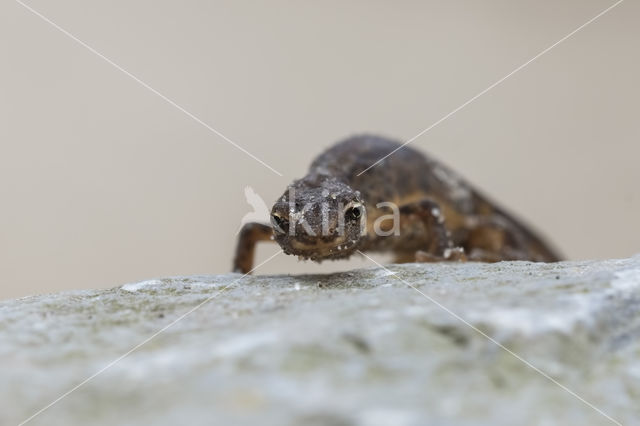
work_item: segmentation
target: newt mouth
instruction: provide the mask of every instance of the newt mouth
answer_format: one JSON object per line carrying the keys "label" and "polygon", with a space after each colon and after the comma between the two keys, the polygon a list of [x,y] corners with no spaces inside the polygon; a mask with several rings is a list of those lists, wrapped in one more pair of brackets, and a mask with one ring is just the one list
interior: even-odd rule
{"label": "newt mouth", "polygon": [[328,243],[320,242],[306,243],[295,240],[290,240],[289,243],[290,254],[296,255],[303,259],[318,261],[325,259],[337,259],[349,256],[357,245],[357,241],[350,241],[345,238],[341,238]]}

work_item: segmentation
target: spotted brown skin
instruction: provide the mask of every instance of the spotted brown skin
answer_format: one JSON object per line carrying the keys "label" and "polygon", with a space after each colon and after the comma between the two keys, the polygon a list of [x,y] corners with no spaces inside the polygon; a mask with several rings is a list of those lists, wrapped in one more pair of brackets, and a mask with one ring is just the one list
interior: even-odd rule
{"label": "spotted brown skin", "polygon": [[[349,138],[331,147],[314,160],[307,175],[289,185],[282,196],[274,203],[270,225],[252,223],[245,225],[240,234],[234,262],[234,271],[247,273],[251,270],[256,242],[275,239],[285,253],[316,261],[347,258],[358,251],[393,252],[397,262],[461,261],[466,260],[493,262],[505,260],[524,260],[542,262],[553,262],[561,260],[560,256],[540,237],[529,228],[489,200],[452,170],[439,162],[408,146],[404,147],[363,173],[370,166],[400,146],[398,142],[376,136],[364,135]],[[378,205],[388,201],[398,206],[399,228],[396,234],[382,235],[373,228],[376,221],[384,232],[393,223],[390,219],[382,220],[382,216],[391,214],[390,208]]]}

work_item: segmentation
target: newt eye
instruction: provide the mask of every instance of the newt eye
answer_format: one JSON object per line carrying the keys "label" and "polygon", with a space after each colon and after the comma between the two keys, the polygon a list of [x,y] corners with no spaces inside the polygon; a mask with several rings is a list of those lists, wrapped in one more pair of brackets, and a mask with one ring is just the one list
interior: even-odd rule
{"label": "newt eye", "polygon": [[358,205],[347,208],[345,211],[345,218],[348,220],[355,220],[359,219],[362,215],[363,211],[363,206],[359,205]]}
{"label": "newt eye", "polygon": [[287,233],[288,231],[289,226],[289,222],[287,219],[280,216],[279,215],[275,213],[271,215],[271,221],[274,228],[277,232],[283,233]]}

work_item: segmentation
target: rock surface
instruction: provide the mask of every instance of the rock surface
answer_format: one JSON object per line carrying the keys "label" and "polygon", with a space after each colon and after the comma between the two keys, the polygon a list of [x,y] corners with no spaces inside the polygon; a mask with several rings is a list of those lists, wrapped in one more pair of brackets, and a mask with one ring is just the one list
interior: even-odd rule
{"label": "rock surface", "polygon": [[411,264],[390,266],[397,276],[378,268],[327,275],[245,277],[235,274],[158,279],[107,290],[79,291],[0,302],[0,425],[18,424],[162,329],[171,326],[32,419],[29,425],[243,425],[412,425],[616,424],[602,413],[625,425],[640,424],[640,256],[631,259],[551,264],[508,262],[496,264]]}

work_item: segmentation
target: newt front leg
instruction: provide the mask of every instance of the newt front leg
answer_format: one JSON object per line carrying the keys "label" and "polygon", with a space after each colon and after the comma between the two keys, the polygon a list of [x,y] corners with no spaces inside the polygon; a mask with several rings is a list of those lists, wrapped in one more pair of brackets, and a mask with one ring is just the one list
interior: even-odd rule
{"label": "newt front leg", "polygon": [[273,231],[272,226],[255,222],[245,224],[240,231],[233,264],[233,271],[245,274],[249,273],[253,267],[256,244],[260,241],[272,241]]}
{"label": "newt front leg", "polygon": [[428,238],[426,244],[412,255],[413,259],[407,256],[407,253],[400,254],[396,260],[397,262],[406,261],[430,262],[447,261],[467,261],[464,251],[460,246],[455,248],[449,232],[445,226],[445,220],[440,206],[435,202],[429,199],[424,199],[413,203],[404,205],[400,207],[400,226],[406,228],[417,220],[423,223]]}

